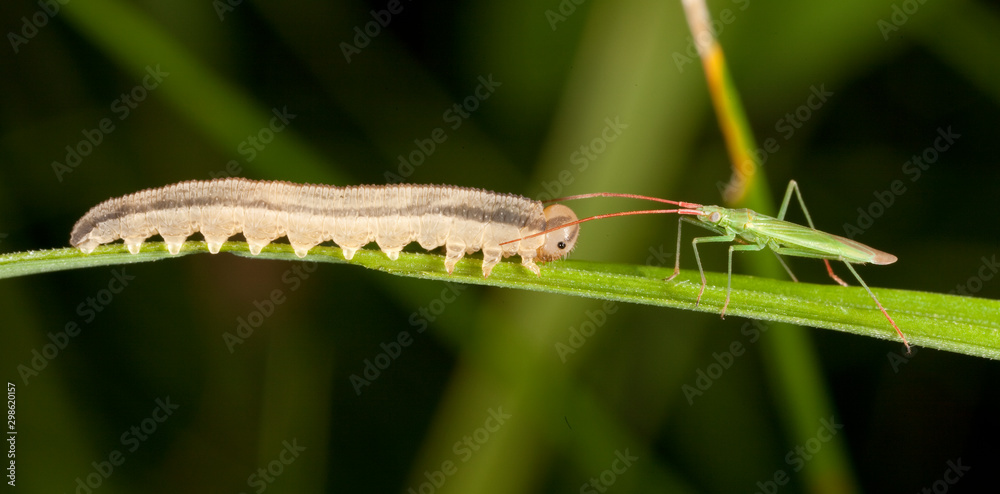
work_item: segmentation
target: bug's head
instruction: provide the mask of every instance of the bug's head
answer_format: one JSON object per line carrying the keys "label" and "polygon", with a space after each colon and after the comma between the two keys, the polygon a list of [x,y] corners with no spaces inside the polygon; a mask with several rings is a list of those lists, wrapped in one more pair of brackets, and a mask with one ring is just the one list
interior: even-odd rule
{"label": "bug's head", "polygon": [[[579,223],[549,232],[545,235],[545,243],[537,251],[538,259],[542,261],[551,261],[565,256],[573,249],[577,240],[579,231]],[[577,221],[577,216],[569,207],[559,204],[554,204],[544,209],[545,226],[546,230],[557,228],[562,225]]]}
{"label": "bug's head", "polygon": [[702,213],[697,215],[698,220],[715,225],[719,224],[724,219],[723,208],[716,206],[703,206],[699,208]]}

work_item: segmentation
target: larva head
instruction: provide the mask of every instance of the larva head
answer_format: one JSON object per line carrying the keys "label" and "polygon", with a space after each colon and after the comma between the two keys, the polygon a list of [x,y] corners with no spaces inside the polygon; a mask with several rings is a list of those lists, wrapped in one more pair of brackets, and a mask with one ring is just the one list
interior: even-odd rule
{"label": "larva head", "polygon": [[[537,251],[538,259],[542,261],[551,261],[566,256],[575,246],[579,231],[579,223],[552,231],[545,234],[545,243]],[[549,230],[570,223],[576,222],[578,218],[572,210],[566,206],[558,204],[546,207],[543,213],[546,221],[545,230]]]}

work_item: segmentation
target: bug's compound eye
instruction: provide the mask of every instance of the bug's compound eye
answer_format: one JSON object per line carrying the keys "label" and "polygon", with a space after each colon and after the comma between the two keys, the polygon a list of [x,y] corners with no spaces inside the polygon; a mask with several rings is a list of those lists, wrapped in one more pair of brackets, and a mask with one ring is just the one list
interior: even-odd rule
{"label": "bug's compound eye", "polygon": [[[579,231],[579,224],[549,232],[545,236],[545,242],[537,251],[539,261],[550,261],[563,257],[569,253],[575,245]],[[546,221],[545,230],[557,228],[561,225],[574,222],[578,219],[574,212],[567,206],[558,204],[547,207],[543,212]]]}
{"label": "bug's compound eye", "polygon": [[713,224],[718,224],[722,219],[722,214],[720,211],[711,209],[715,207],[706,207],[701,210],[700,214],[698,214],[697,219],[703,222]]}

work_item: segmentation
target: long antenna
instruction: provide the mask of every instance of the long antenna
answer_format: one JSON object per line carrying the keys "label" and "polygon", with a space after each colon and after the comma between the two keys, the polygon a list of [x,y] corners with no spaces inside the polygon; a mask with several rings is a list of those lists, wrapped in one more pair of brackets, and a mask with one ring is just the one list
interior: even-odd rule
{"label": "long antenna", "polygon": [[[544,231],[516,239],[500,243],[499,245],[503,245],[531,238],[542,235],[581,223],[599,219],[621,216],[649,214],[668,214],[673,213],[691,215],[701,215],[706,214],[698,210],[686,208],[682,209],[645,210],[611,213],[593,216],[560,225]],[[564,199],[584,198],[572,196],[569,198],[562,198]],[[586,196],[595,197],[600,194],[584,195]],[[692,203],[683,203],[687,205]]]}
{"label": "long antenna", "polygon": [[571,200],[599,197],[611,197],[628,198],[653,201],[675,205],[684,208],[699,208],[704,206],[699,204],[679,201],[675,201],[653,197],[634,194],[620,193],[599,192],[597,193],[592,193],[576,195],[542,201],[543,203],[560,202]]}

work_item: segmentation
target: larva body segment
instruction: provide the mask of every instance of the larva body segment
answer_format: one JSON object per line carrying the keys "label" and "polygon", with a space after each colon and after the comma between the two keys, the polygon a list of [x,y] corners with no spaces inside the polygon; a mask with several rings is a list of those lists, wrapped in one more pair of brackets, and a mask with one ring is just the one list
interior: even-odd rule
{"label": "larva body segment", "polygon": [[191,234],[201,231],[211,253],[217,253],[228,238],[242,232],[254,256],[273,240],[285,235],[297,255],[303,258],[312,247],[330,239],[339,246],[348,260],[357,250],[374,241],[394,261],[405,246],[415,241],[428,250],[445,245],[447,272],[452,272],[456,263],[467,253],[483,250],[483,273],[486,277],[503,256],[520,255],[524,266],[538,274],[534,259],[553,260],[568,254],[575,243],[578,225],[530,238],[523,238],[577,219],[567,207],[559,205],[543,210],[541,202],[515,195],[455,186],[398,184],[341,187],[231,178],[206,181],[187,181],[107,200],[91,209],[75,224],[69,242],[89,254],[99,245],[123,238],[131,253],[138,253],[144,240],[159,233],[172,254],[178,253],[182,244]]}

